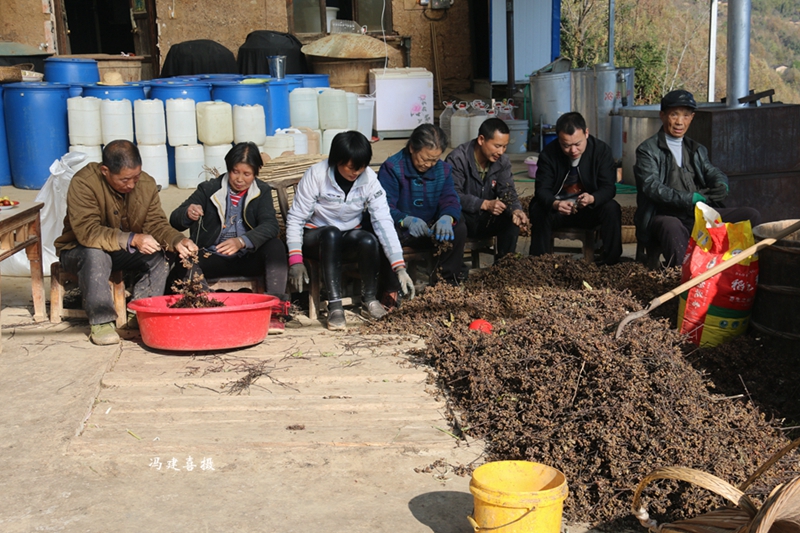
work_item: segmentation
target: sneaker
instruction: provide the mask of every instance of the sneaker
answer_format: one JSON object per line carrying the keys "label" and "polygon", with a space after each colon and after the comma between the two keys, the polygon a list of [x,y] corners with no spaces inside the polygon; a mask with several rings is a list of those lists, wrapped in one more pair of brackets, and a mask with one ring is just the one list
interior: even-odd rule
{"label": "sneaker", "polygon": [[120,338],[116,331],[114,322],[110,322],[108,323],[91,325],[90,341],[96,345],[112,345],[120,342]]}
{"label": "sneaker", "polygon": [[285,324],[281,318],[282,315],[276,314],[272,314],[270,318],[268,329],[268,335],[273,335],[280,334],[284,333],[285,329]]}
{"label": "sneaker", "polygon": [[327,329],[333,331],[342,330],[346,330],[346,323],[345,314],[343,309],[336,309],[329,311],[328,315],[327,324]]}
{"label": "sneaker", "polygon": [[373,320],[377,320],[381,318],[387,314],[387,311],[381,303],[377,300],[372,300],[363,305],[361,311],[361,316],[365,318]]}

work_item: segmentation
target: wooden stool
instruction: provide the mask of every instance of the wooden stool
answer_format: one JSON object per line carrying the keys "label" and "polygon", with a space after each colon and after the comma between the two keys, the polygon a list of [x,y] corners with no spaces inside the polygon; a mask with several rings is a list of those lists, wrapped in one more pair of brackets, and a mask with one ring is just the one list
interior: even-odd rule
{"label": "wooden stool", "polygon": [[[304,257],[304,263],[308,272],[309,278],[309,310],[308,315],[310,319],[317,320],[321,307],[321,286],[322,282],[319,262],[313,259]],[[353,276],[360,279],[357,263],[346,263],[342,265],[342,276]],[[360,294],[359,296],[343,297],[341,301],[343,305],[352,305],[360,302]]]}
{"label": "wooden stool", "polygon": [[[61,270],[60,262],[53,262],[50,268],[51,275],[50,308],[50,321],[55,324],[60,323],[64,317],[69,318],[86,318],[86,312],[82,309],[63,309],[64,285],[70,283],[78,284],[78,279],[76,275]],[[122,271],[113,271],[109,279],[109,283],[111,287],[115,311],[117,315],[116,322],[116,327],[124,327],[127,322],[127,314],[125,288]]]}
{"label": "wooden stool", "polygon": [[266,292],[264,277],[259,276],[233,276],[206,280],[211,291],[236,291],[242,289],[248,289],[257,294],[262,294]]}
{"label": "wooden stool", "polygon": [[554,243],[555,239],[572,240],[580,240],[582,244],[581,248],[585,261],[591,263],[594,261],[595,239],[595,235],[597,228],[586,229],[582,228],[561,228],[553,231],[550,246],[550,252],[559,251],[572,251],[574,248],[565,248],[563,247],[555,248]]}

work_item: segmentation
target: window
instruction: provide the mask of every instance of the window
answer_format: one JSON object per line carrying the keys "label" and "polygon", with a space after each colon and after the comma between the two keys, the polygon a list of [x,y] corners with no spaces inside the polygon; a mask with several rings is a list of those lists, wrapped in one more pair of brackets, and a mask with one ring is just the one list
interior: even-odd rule
{"label": "window", "polygon": [[[388,33],[392,31],[391,0],[293,0],[293,33],[323,33],[322,27],[323,20],[333,19],[350,20],[354,21],[360,26],[366,26],[368,32],[379,32],[384,31]],[[384,23],[382,29],[381,20],[382,13]],[[327,23],[324,32],[327,33]]]}

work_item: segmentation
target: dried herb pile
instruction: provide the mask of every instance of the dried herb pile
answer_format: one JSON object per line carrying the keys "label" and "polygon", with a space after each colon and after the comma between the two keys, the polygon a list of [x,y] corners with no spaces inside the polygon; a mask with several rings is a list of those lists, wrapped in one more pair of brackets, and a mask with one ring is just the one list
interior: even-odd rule
{"label": "dried herb pile", "polygon": [[[734,484],[740,483],[789,440],[746,398],[728,398],[709,392],[711,382],[686,361],[682,340],[665,318],[646,318],[631,323],[620,340],[614,340],[614,328],[626,312],[641,309],[643,303],[679,285],[679,272],[653,273],[634,263],[600,268],[560,256],[509,258],[471,278],[462,288],[437,285],[372,327],[385,332],[420,331],[428,341],[419,356],[435,368],[438,380],[461,419],[454,422],[455,430],[486,441],[489,459],[526,459],[552,465],[565,473],[571,491],[564,510],[567,520],[618,527],[620,519],[630,523],[630,500],[638,482],[658,466],[682,465],[710,472]],[[677,487],[673,482],[658,485],[649,494],[651,515],[678,510],[677,515],[694,516],[719,504],[704,491]],[[794,462],[782,461],[753,490],[764,493],[800,469],[795,453]],[[491,336],[468,329],[469,322],[480,317],[495,325]]]}

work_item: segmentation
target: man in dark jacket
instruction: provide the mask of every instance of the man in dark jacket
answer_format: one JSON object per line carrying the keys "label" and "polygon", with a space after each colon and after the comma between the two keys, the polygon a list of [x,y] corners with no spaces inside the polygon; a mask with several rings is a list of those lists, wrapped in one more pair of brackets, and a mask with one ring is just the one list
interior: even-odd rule
{"label": "man in dark jacket", "polygon": [[652,252],[653,244],[660,244],[667,266],[681,264],[685,255],[694,221],[694,205],[698,202],[704,202],[715,208],[725,222],[738,222],[749,219],[754,226],[760,222],[760,214],[754,209],[746,207],[736,208],[724,208],[722,202],[729,193],[728,177],[710,162],[706,148],[685,136],[694,116],[697,105],[692,94],[684,90],[675,90],[662,97],[660,116],[663,126],[657,133],[643,142],[637,149],[634,170],[637,189],[637,210],[635,216],[637,241]]}
{"label": "man in dark jacket", "polygon": [[505,153],[510,137],[510,130],[503,120],[492,118],[483,122],[479,129],[478,137],[457,147],[445,159],[452,167],[453,181],[461,203],[462,215],[467,226],[467,237],[479,239],[497,235],[496,260],[507,254],[515,252],[520,227],[528,225],[528,219],[522,208],[514,185],[510,162]]}
{"label": "man in dark jacket", "polygon": [[599,262],[610,265],[617,263],[622,253],[621,224],[621,209],[618,203],[613,199],[616,193],[616,172],[610,146],[589,134],[585,120],[580,113],[570,112],[560,116],[556,124],[557,139],[547,145],[539,156],[534,199],[530,204],[531,234],[530,254],[535,256],[550,252],[553,230],[562,227],[594,228],[599,225],[603,244],[603,253]]}

